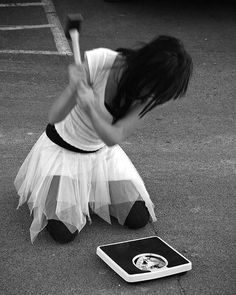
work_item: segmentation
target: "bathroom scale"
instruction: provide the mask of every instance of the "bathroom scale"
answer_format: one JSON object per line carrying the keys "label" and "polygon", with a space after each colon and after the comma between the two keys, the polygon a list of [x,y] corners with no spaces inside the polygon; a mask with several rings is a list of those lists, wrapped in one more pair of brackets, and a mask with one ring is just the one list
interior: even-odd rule
{"label": "bathroom scale", "polygon": [[152,236],[139,239],[131,240],[99,246],[97,248],[96,254],[111,268],[126,281],[131,283],[155,279],[189,271],[192,269],[192,265],[190,261],[159,237],[157,236]]}

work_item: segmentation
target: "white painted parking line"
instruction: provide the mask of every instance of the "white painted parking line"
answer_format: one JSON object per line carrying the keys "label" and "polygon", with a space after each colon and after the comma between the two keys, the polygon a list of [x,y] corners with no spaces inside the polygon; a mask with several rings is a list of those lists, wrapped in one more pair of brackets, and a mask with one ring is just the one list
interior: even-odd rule
{"label": "white painted parking line", "polygon": [[59,52],[60,53],[64,55],[72,55],[72,51],[71,50],[68,42],[65,36],[64,31],[61,24],[56,12],[55,8],[51,0],[42,0],[43,5],[48,21],[52,26],[50,27],[55,41],[56,47]]}
{"label": "white painted parking line", "polygon": [[34,2],[30,3],[14,3],[4,4],[0,4],[0,7],[16,7],[20,6],[18,7],[31,6],[40,6],[45,5],[41,2]]}
{"label": "white painted parking line", "polygon": [[37,29],[50,28],[53,35],[56,47],[58,51],[44,51],[38,50],[40,51],[28,50],[0,50],[0,53],[13,54],[35,54],[58,55],[73,55],[68,42],[65,36],[64,31],[61,24],[56,12],[53,2],[50,0],[42,0],[41,2],[13,3],[5,4],[0,2],[0,7],[16,7],[39,6],[43,6],[46,16],[48,20],[48,24],[34,25],[20,25],[10,26],[4,25],[0,26],[0,31],[11,31],[18,30],[33,29]]}
{"label": "white painted parking line", "polygon": [[38,55],[36,54],[41,55],[39,54],[44,55],[74,55],[71,53],[72,54],[66,53],[61,53],[57,51],[42,51],[26,50],[0,50],[0,54],[33,54]]}
{"label": "white painted parking line", "polygon": [[29,25],[13,26],[0,26],[0,31],[19,30],[30,29],[39,29],[46,28],[50,28],[53,26],[50,24],[43,24],[41,25]]}

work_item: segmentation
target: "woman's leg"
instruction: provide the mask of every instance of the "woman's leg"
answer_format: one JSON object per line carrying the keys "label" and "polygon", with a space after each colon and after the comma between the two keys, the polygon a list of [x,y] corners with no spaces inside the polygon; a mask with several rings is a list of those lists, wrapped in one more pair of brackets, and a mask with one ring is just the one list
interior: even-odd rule
{"label": "woman's leg", "polygon": [[46,228],[51,236],[55,241],[63,244],[66,243],[73,241],[78,234],[78,230],[77,230],[73,233],[70,232],[70,231],[63,222],[59,221],[60,220],[49,219]]}
{"label": "woman's leg", "polygon": [[60,243],[66,243],[70,242],[74,240],[78,233],[78,230],[75,230],[72,234],[70,231],[64,223],[58,219],[55,213],[56,212],[57,198],[56,200],[60,180],[60,176],[54,176],[51,183],[46,202],[45,207],[46,205],[46,214],[48,219],[48,223],[46,227],[46,228],[51,236],[54,240]]}
{"label": "woman's leg", "polygon": [[130,211],[125,221],[125,223],[124,225],[131,229],[138,229],[143,227],[146,226],[149,221],[150,217],[150,215],[144,201],[139,201],[139,200],[135,202]]}
{"label": "woman's leg", "polygon": [[124,180],[120,181],[109,181],[109,188],[111,199],[110,213],[113,217],[117,218],[119,223],[128,227],[132,229],[137,229],[145,226],[148,222],[150,218],[149,212],[146,206],[139,193],[132,182],[128,180]]}

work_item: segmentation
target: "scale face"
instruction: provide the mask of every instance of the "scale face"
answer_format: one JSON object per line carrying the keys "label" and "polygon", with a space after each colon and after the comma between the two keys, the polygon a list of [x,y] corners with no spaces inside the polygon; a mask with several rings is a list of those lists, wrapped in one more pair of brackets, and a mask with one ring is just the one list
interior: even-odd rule
{"label": "scale face", "polygon": [[156,235],[149,237],[104,245],[97,247],[97,255],[118,274],[127,282],[136,282],[155,279],[188,271],[192,269],[192,265],[190,261]]}

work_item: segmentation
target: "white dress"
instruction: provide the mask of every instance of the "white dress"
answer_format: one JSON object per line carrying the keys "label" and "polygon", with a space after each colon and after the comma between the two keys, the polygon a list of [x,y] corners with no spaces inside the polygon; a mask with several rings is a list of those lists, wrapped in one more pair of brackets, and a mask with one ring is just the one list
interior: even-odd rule
{"label": "white dress", "polygon": [[[77,228],[79,232],[85,225],[87,220],[91,221],[90,211],[95,213],[109,223],[111,223],[110,215],[116,217],[122,226],[132,206],[136,200],[144,200],[150,214],[150,221],[156,221],[153,204],[142,180],[137,171],[128,157],[119,145],[111,147],[106,146],[98,136],[93,128],[91,123],[85,113],[76,105],[63,121],[56,124],[55,127],[58,133],[66,142],[80,149],[90,151],[99,150],[98,152],[85,154],[73,152],[63,148],[52,142],[44,132],[33,147],[23,163],[16,177],[14,184],[20,197],[18,207],[27,202],[31,213],[33,213],[33,221],[30,228],[31,241],[33,242],[39,233],[47,224],[47,219],[58,219],[65,223],[69,230],[73,233]],[[103,48],[87,51],[85,55],[89,68],[90,82],[94,92],[94,96],[99,106],[100,114],[107,122],[112,122],[112,117],[104,105],[105,88],[110,69],[117,55],[117,52]]]}

